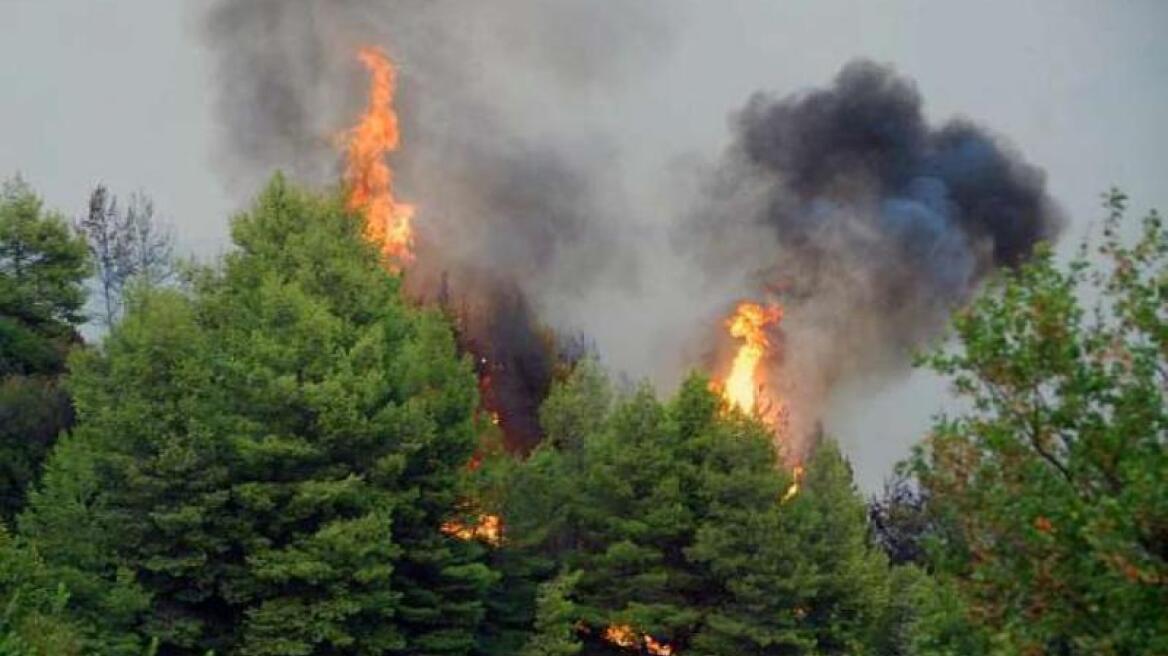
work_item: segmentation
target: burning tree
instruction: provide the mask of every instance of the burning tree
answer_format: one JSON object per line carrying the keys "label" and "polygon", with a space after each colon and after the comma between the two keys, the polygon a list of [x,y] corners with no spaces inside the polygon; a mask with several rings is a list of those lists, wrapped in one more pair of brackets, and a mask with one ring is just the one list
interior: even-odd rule
{"label": "burning tree", "polygon": [[735,355],[725,381],[722,385],[724,396],[729,404],[748,414],[754,413],[758,404],[758,397],[765,384],[765,371],[760,367],[771,346],[767,331],[781,320],[783,310],[777,305],[764,306],[751,302],[743,302],[738,305],[733,315],[727,321],[728,332],[732,337],[743,340]]}
{"label": "burning tree", "polygon": [[90,652],[132,640],[135,634],[157,637],[164,653],[384,653],[468,653],[483,614],[482,595],[494,577],[482,561],[484,546],[446,535],[440,528],[455,510],[465,465],[475,447],[475,382],[469,363],[457,357],[451,330],[438,315],[409,308],[377,250],[362,239],[360,226],[335,198],[314,198],[277,179],[232,227],[237,247],[219,270],[202,271],[191,294],[161,290],[145,295],[113,330],[102,348],[76,359],[71,380],[80,422],[48,465],[49,474],[21,524],[51,569],[86,591],[74,602],[91,635],[103,635]]}
{"label": "burning tree", "polygon": [[396,69],[384,51],[375,47],[364,47],[359,54],[359,59],[371,74],[368,104],[357,125],[346,134],[346,160],[345,180],[348,190],[348,208],[364,216],[366,238],[379,245],[396,266],[407,264],[413,259],[413,229],[411,223],[415,208],[397,200],[394,195],[393,172],[385,157],[399,148],[400,138],[397,115],[393,105],[396,86]]}
{"label": "burning tree", "polygon": [[582,573],[575,589],[585,653],[625,653],[682,654],[691,649],[713,654],[776,653],[851,653],[885,627],[888,573],[884,556],[868,544],[864,505],[852,486],[850,471],[835,447],[828,441],[808,460],[801,494],[789,497],[792,476],[780,467],[771,427],[741,413],[725,413],[723,402],[700,376],[689,379],[675,399],[663,405],[644,387],[610,405],[611,392],[595,367],[581,366],[570,380],[554,387],[543,416],[549,437],[523,464],[507,464],[510,474],[502,479],[502,513],[508,528],[503,550],[527,561],[529,574],[549,576],[557,563]]}

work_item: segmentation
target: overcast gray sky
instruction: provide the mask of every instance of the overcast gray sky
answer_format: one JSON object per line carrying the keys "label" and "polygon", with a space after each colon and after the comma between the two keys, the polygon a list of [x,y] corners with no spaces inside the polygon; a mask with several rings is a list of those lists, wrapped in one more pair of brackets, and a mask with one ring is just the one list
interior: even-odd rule
{"label": "overcast gray sky", "polygon": [[[645,78],[612,95],[597,96],[589,109],[638,155],[627,165],[653,170],[686,151],[711,156],[725,143],[727,114],[757,89],[786,93],[826,83],[847,60],[860,56],[890,63],[917,82],[932,120],[965,115],[1008,137],[1033,162],[1047,171],[1050,189],[1073,219],[1067,242],[1076,241],[1097,213],[1098,193],[1113,183],[1126,189],[1137,208],[1168,207],[1163,161],[1168,149],[1168,55],[1163,51],[1168,20],[1168,2],[1157,0],[1099,2],[1084,0],[942,2],[677,0],[672,17],[673,44]],[[176,226],[181,247],[207,255],[225,246],[227,217],[242,200],[230,197],[212,156],[216,136],[210,60],[197,35],[202,2],[171,0],[0,0],[0,177],[19,172],[56,208],[75,216],[95,183],[105,182],[121,195],[140,189],[152,195],[161,214]],[[919,376],[837,414],[832,426],[857,459],[863,484],[870,489],[904,452],[905,434],[917,435],[942,396],[935,381]]]}

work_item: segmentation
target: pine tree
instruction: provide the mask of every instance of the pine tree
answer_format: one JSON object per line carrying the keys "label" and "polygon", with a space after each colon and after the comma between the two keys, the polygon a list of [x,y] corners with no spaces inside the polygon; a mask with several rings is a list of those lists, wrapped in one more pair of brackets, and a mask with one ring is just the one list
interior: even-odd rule
{"label": "pine tree", "polygon": [[584,572],[579,585],[579,597],[586,621],[598,630],[611,625],[630,625],[638,631],[672,639],[689,631],[697,617],[697,610],[690,607],[688,594],[699,584],[687,567],[684,549],[693,530],[695,518],[685,499],[687,471],[679,457],[677,435],[670,430],[667,414],[646,386],[618,405],[601,433],[585,445],[586,468],[580,491],[580,533],[577,552],[569,556],[568,565]]}
{"label": "pine tree", "polygon": [[[703,571],[708,608],[704,623],[692,644],[705,654],[877,654],[869,649],[888,602],[888,570],[884,555],[868,544],[865,504],[854,488],[850,469],[831,440],[822,440],[808,463],[797,493],[790,495],[792,478],[773,469],[775,455],[767,435],[741,428],[735,433],[722,428],[700,443],[706,454],[699,486],[704,500],[705,518],[688,553]],[[735,424],[731,419],[713,421],[713,426]]]}
{"label": "pine tree", "polygon": [[574,532],[576,518],[573,489],[575,468],[564,455],[547,442],[536,448],[525,461],[519,462],[510,454],[502,451],[487,453],[478,470],[478,481],[474,494],[483,504],[483,510],[503,517],[503,540],[491,553],[491,564],[501,577],[489,591],[487,599],[488,612],[480,639],[480,653],[490,656],[511,656],[518,653],[529,641],[536,616],[538,586],[554,578],[562,553]]}
{"label": "pine tree", "polygon": [[83,284],[89,268],[84,240],[73,234],[61,215],[45,211],[41,201],[26,184],[18,179],[5,183],[0,191],[0,520],[11,520],[22,506],[27,486],[33,482],[54,440],[72,421],[72,407],[58,383],[69,350],[81,340],[75,329],[84,320],[80,313],[86,299]]}
{"label": "pine tree", "polygon": [[618,401],[606,417],[581,423],[573,410],[605,396],[594,382],[570,381],[553,390],[543,420],[560,420],[558,426],[575,426],[581,439],[561,440],[567,449],[545,444],[511,474],[505,517],[508,530],[504,549],[515,550],[530,563],[558,563],[582,573],[575,589],[585,653],[616,653],[623,649],[669,646],[675,653],[744,654],[873,653],[880,629],[908,623],[889,609],[890,580],[885,557],[868,543],[865,505],[854,489],[849,468],[833,444],[826,440],[809,463],[800,493],[789,498],[792,476],[780,468],[771,430],[756,420],[728,410],[702,377],[690,377],[673,400],[663,406],[645,386]]}
{"label": "pine tree", "polygon": [[579,571],[568,574],[563,574],[540,586],[537,601],[537,610],[534,626],[534,633],[521,652],[519,656],[572,656],[580,652],[582,646],[576,635],[577,609],[571,598],[574,588],[580,577]]}
{"label": "pine tree", "polygon": [[[131,297],[125,319],[111,332],[102,349],[75,358],[72,383],[79,418],[74,437],[90,460],[80,469],[98,477],[94,512],[82,524],[116,539],[110,561],[130,573],[152,602],[138,615],[137,631],[160,640],[161,653],[316,654],[469,653],[482,611],[482,596],[493,575],[482,562],[481,546],[445,536],[439,526],[454,512],[463,469],[475,446],[472,413],[478,399],[470,364],[456,356],[450,330],[438,316],[406,307],[376,248],[363,242],[359,220],[345,212],[339,199],[311,197],[277,178],[231,229],[237,248],[218,268],[196,274],[190,293],[154,290]],[[66,566],[80,545],[48,527],[52,504],[45,502],[28,513],[28,534],[52,565]],[[66,475],[43,486],[44,499],[59,497],[78,481]]]}
{"label": "pine tree", "polygon": [[21,514],[17,542],[19,548],[35,553],[45,560],[37,584],[43,590],[61,585],[68,594],[68,614],[80,637],[83,652],[111,656],[141,656],[145,644],[137,630],[139,617],[150,607],[150,596],[135,579],[134,572],[123,564],[116,550],[123,539],[114,529],[114,520],[90,444],[74,435],[66,435],[55,446],[38,487],[30,492],[27,510]]}
{"label": "pine tree", "polygon": [[4,183],[0,196],[0,375],[59,373],[72,343],[76,341],[75,327],[84,319],[80,313],[85,301],[85,292],[82,284],[90,269],[84,240],[72,232],[62,216],[44,210],[42,202],[22,180],[16,179]]}
{"label": "pine tree", "polygon": [[0,524],[0,654],[7,656],[81,656],[81,643],[77,631],[66,615],[68,593],[63,585],[48,585],[44,564],[33,551],[16,544],[2,524]]}

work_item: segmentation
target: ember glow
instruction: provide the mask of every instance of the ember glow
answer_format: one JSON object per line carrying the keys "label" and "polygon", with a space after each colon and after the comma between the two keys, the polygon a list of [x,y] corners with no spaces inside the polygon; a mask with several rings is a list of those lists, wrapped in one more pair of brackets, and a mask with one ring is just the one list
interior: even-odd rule
{"label": "ember glow", "polygon": [[646,635],[644,637],[646,651],[653,656],[671,656],[675,653],[669,644],[659,642],[653,639],[652,636]]}
{"label": "ember glow", "polygon": [[[412,219],[415,211],[415,206],[397,201],[393,192],[393,172],[385,158],[400,147],[400,132],[394,102],[396,87],[396,69],[386,53],[378,47],[368,46],[359,50],[358,59],[371,74],[368,103],[356,126],[347,132],[347,160],[345,178],[348,193],[347,204],[350,211],[360,212],[365,218],[364,238],[379,246],[387,257],[391,268],[398,269],[414,260]],[[461,540],[478,540],[493,546],[500,545],[502,538],[502,520],[497,514],[478,514],[473,523],[451,520],[441,524],[442,533]],[[475,455],[467,465],[473,472],[481,463],[481,456]],[[479,382],[483,391],[490,388],[490,375],[482,375]],[[501,422],[498,413],[492,410],[488,412],[491,423],[497,426]]]}
{"label": "ember glow", "polygon": [[441,527],[442,532],[450,536],[464,541],[475,540],[480,540],[493,546],[498,546],[502,539],[502,524],[501,519],[498,515],[488,514],[480,514],[474,524],[468,524],[458,521],[447,521]]}
{"label": "ember glow", "polygon": [[384,253],[399,267],[412,261],[414,206],[397,201],[393,192],[393,172],[386,160],[387,155],[397,150],[400,142],[398,119],[393,105],[396,85],[396,70],[384,51],[373,46],[360,49],[358,58],[371,74],[368,103],[356,126],[347,133],[345,180],[348,192],[347,204],[351,211],[359,212],[365,217],[365,234],[368,239],[381,247]]}
{"label": "ember glow", "polygon": [[603,635],[606,641],[612,644],[622,647],[631,648],[637,646],[638,642],[638,638],[630,626],[626,625],[613,625],[606,628]]}
{"label": "ember glow", "polygon": [[801,465],[797,465],[793,468],[792,475],[792,482],[783,495],[781,499],[782,503],[788,501],[798,494],[804,473],[804,467]]}
{"label": "ember glow", "polygon": [[673,656],[674,652],[673,648],[667,643],[657,641],[651,636],[647,634],[639,635],[630,625],[613,625],[605,628],[603,636],[606,641],[613,645],[630,650],[644,648],[644,652],[653,656]]}
{"label": "ember glow", "polygon": [[743,340],[733,360],[730,371],[722,388],[722,394],[727,403],[749,414],[756,411],[758,393],[766,381],[760,365],[771,347],[767,332],[782,319],[782,308],[774,304],[763,305],[748,301],[740,303],[726,324],[731,336]]}

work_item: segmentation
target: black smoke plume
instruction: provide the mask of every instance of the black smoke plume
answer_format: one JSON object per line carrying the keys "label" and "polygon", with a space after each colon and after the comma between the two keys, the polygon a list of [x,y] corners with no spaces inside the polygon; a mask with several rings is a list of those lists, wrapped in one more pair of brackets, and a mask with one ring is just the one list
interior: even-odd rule
{"label": "black smoke plume", "polygon": [[952,310],[964,303],[989,272],[1022,263],[1041,241],[1056,238],[1064,221],[1045,188],[1044,174],[996,136],[963,118],[932,126],[924,116],[921,97],[913,83],[887,67],[863,60],[846,65],[828,88],[780,98],[757,93],[733,119],[734,142],[711,187],[712,204],[698,216],[697,245],[711,274],[717,275],[731,262],[741,267],[742,258],[728,258],[727,247],[753,251],[755,290],[780,298],[787,307],[785,361],[780,367],[786,395],[800,399],[799,408],[817,408],[834,384],[890,367],[904,367],[909,352],[940,332]]}
{"label": "black smoke plume", "polygon": [[551,385],[556,352],[555,337],[540,325],[525,297],[514,289],[495,284],[490,286],[479,311],[467,307],[453,312],[461,347],[475,355],[483,406],[495,417],[504,432],[510,450],[526,453],[537,445],[543,435],[539,421],[539,408]]}
{"label": "black smoke plume", "polygon": [[671,42],[671,4],[654,0],[623,5],[619,12],[591,0],[465,2],[460,0],[217,0],[206,5],[204,37],[216,60],[216,99],[222,124],[221,165],[243,198],[277,168],[313,185],[334,185],[340,177],[338,138],[362,108],[367,80],[354,55],[362,44],[383,46],[398,64],[402,148],[392,158],[400,200],[417,205],[418,260],[407,272],[406,287],[416,298],[461,309],[460,338],[491,382],[483,397],[500,416],[512,448],[526,451],[538,437],[537,409],[555,370],[557,347],[546,326],[565,332],[588,331],[606,354],[668,388],[716,342],[727,348],[721,321],[736,299],[775,297],[787,307],[774,375],[797,431],[812,434],[831,394],[839,385],[907,369],[908,353],[939,334],[953,308],[965,302],[989,272],[1023,262],[1039,241],[1056,237],[1062,218],[1045,190],[1044,175],[995,135],[964,119],[930,125],[913,82],[864,60],[847,65],[829,87],[787,97],[756,95],[733,118],[732,146],[687,211],[673,207],[691,200],[685,184],[644,194],[643,180],[623,177],[621,147],[592,115],[603,99],[659,62]]}

